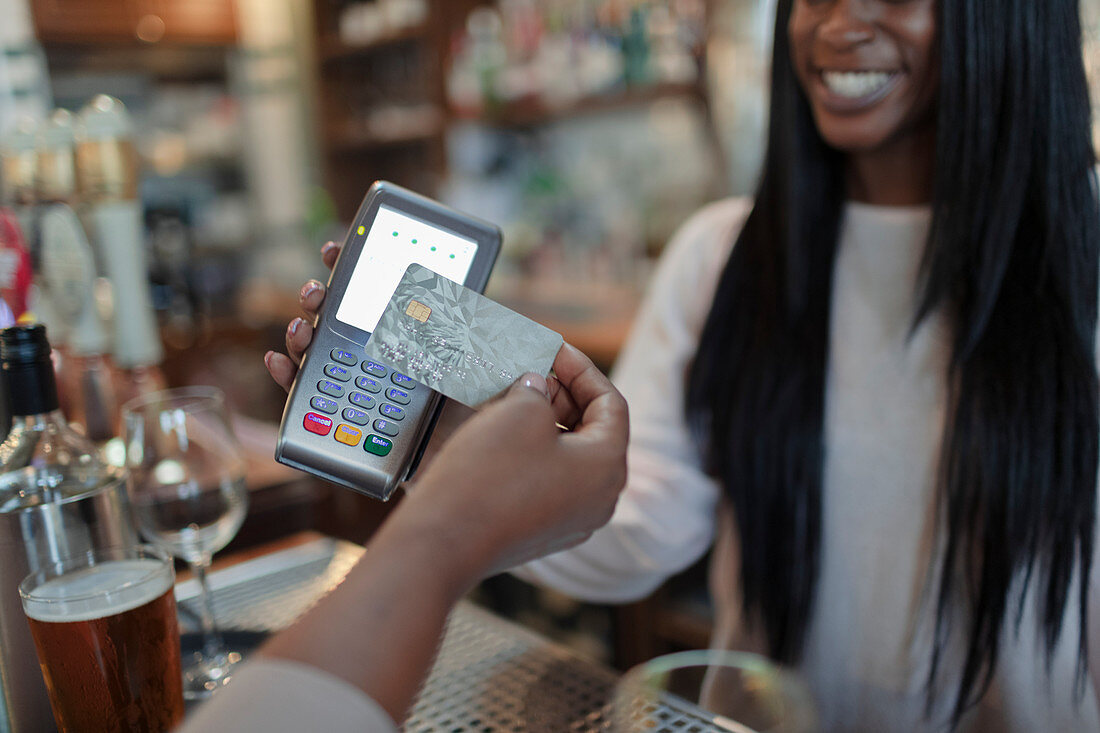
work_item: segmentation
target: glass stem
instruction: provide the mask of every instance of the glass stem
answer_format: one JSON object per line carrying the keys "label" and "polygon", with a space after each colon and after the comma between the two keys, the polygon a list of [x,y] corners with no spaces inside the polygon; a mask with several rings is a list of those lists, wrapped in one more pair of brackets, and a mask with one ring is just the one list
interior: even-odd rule
{"label": "glass stem", "polygon": [[210,563],[210,559],[206,558],[201,561],[192,563],[192,569],[199,583],[201,600],[199,608],[203,639],[203,654],[208,660],[212,660],[225,652],[224,642],[215,620],[212,597],[208,586],[207,573]]}

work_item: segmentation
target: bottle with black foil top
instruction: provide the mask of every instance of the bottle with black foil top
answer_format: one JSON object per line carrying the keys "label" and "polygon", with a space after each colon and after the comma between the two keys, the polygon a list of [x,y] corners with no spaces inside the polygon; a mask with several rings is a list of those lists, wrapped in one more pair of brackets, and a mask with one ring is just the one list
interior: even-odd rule
{"label": "bottle with black foil top", "polygon": [[18,585],[29,573],[47,565],[79,555],[91,549],[133,545],[138,539],[129,508],[124,472],[104,463],[94,445],[68,425],[58,406],[57,386],[45,326],[11,327],[0,332],[0,363],[12,417],[12,428],[0,448],[0,730],[20,733],[53,729],[53,718],[33,643],[18,594]]}
{"label": "bottle with black foil top", "polygon": [[103,463],[95,446],[69,426],[59,407],[57,385],[45,326],[36,325],[27,327],[13,327],[0,332],[0,355],[12,422],[7,438],[0,445],[0,512],[10,511],[13,505],[23,507],[64,500],[93,490],[116,477],[111,469]]}

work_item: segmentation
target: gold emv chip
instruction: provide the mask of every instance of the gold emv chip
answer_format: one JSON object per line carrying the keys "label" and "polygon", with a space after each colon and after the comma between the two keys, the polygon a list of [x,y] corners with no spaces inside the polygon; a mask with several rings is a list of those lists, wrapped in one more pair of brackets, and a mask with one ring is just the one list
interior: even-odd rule
{"label": "gold emv chip", "polygon": [[404,313],[422,323],[425,323],[431,315],[432,309],[428,306],[416,300],[411,300]]}

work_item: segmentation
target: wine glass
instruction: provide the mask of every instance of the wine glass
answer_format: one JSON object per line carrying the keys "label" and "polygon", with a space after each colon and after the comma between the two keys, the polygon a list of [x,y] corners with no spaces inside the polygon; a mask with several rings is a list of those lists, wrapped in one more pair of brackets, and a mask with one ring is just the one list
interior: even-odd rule
{"label": "wine glass", "polygon": [[248,497],[245,485],[245,462],[241,447],[232,429],[223,392],[213,387],[186,387],[147,394],[127,402],[122,409],[131,502],[140,531],[150,541],[189,563],[200,587],[200,611],[203,639],[202,651],[183,661],[184,697],[191,700],[207,697],[229,682],[234,666],[241,661],[242,654],[227,649],[215,621],[206,575],[214,553],[223,548],[237,533],[247,513]]}
{"label": "wine glass", "polygon": [[810,693],[796,675],[755,654],[720,650],[682,652],[661,656],[632,668],[616,685],[610,709],[612,729],[616,733],[687,729],[719,733],[809,733],[816,730],[816,712]]}

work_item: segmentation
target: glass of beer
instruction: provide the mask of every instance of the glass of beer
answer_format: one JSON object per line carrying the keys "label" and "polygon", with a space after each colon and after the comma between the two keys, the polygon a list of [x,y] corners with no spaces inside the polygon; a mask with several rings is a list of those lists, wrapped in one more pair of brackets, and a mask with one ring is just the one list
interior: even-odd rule
{"label": "glass of beer", "polygon": [[174,594],[174,572],[170,555],[148,546],[97,550],[45,567],[25,578],[19,589],[58,727],[62,733],[105,732],[155,733],[168,730],[183,721],[184,707],[180,669],[180,646]]}

